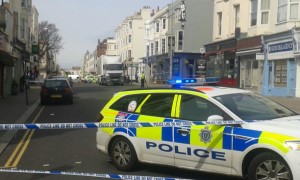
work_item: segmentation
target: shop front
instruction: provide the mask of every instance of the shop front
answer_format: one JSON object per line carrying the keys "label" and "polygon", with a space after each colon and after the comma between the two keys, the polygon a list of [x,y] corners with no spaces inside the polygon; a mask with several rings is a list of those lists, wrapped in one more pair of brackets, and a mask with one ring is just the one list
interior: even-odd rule
{"label": "shop front", "polygon": [[[296,78],[300,76],[300,59],[298,54],[299,50],[299,46],[298,45],[300,41],[299,37],[295,36],[295,33],[291,31],[284,32],[267,36],[264,40],[265,44],[264,65],[264,73],[263,90],[261,94],[271,96],[296,97],[300,97],[299,87],[300,85],[300,78]],[[299,28],[298,31],[299,34]]]}
{"label": "shop front", "polygon": [[260,92],[262,79],[263,71],[263,63],[260,61],[256,60],[256,54],[261,52],[261,36],[257,36],[253,37],[241,39],[237,42],[237,47],[236,58],[239,60],[240,64],[240,88],[248,89],[256,92]]}
{"label": "shop front", "polygon": [[206,76],[209,77],[220,77],[221,81],[220,85],[225,86],[238,87],[239,81],[239,62],[237,58],[236,60],[237,41],[235,38],[231,38],[226,40],[220,41],[205,45],[206,53],[207,64],[206,71]]}
{"label": "shop front", "polygon": [[[173,54],[172,69],[172,78],[196,78],[202,76],[200,75],[205,75],[206,71],[205,72],[206,64],[206,60],[203,59],[203,55],[200,53],[182,53],[176,52]],[[160,83],[166,83],[168,80],[170,76],[170,57],[166,54],[165,54],[157,56],[149,57],[149,61],[151,69],[151,73],[155,82]]]}

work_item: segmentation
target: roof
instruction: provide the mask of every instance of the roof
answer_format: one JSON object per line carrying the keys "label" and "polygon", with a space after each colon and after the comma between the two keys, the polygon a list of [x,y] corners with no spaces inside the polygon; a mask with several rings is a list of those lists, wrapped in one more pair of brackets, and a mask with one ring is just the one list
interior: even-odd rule
{"label": "roof", "polygon": [[206,94],[211,97],[223,95],[237,93],[248,93],[252,92],[247,90],[236,88],[225,87],[219,86],[183,86],[186,88],[194,89],[202,92]]}
{"label": "roof", "polygon": [[197,91],[203,93],[210,97],[214,97],[217,96],[230,94],[237,93],[248,93],[252,92],[247,90],[236,88],[225,87],[217,86],[182,86],[179,88],[155,88],[137,89],[129,89],[124,91],[145,91],[149,92],[151,91],[156,92],[163,91],[161,92],[172,91],[188,90]]}

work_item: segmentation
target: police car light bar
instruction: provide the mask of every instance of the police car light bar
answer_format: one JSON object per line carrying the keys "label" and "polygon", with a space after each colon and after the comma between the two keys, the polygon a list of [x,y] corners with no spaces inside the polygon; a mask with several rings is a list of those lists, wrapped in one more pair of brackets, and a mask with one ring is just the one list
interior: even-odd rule
{"label": "police car light bar", "polygon": [[204,78],[194,78],[178,79],[174,79],[168,80],[168,84],[170,84],[175,87],[181,86],[192,85],[216,85],[216,83],[220,82],[220,78],[218,77],[206,77]]}

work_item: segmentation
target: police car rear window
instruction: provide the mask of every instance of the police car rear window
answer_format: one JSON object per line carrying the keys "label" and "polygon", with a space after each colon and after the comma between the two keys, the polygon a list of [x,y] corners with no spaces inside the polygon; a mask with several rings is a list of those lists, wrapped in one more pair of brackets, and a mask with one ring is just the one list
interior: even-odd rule
{"label": "police car rear window", "polygon": [[[137,95],[129,95],[121,98],[111,105],[110,108],[111,109],[119,111],[128,112],[129,110],[129,105],[131,104],[135,104],[134,106],[137,108],[140,104],[146,98],[147,94],[139,94]],[[132,109],[129,111],[133,112],[134,110]],[[130,107],[133,108],[135,107]]]}

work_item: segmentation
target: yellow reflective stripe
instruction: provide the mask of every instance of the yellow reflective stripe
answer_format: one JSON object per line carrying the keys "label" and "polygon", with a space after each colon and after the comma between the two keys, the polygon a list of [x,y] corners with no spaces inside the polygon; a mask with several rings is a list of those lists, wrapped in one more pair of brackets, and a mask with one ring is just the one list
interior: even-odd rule
{"label": "yellow reflective stripe", "polygon": [[172,108],[171,113],[171,117],[174,117],[176,113],[175,110],[176,112],[176,106],[178,95],[175,95],[174,99],[173,100]]}
{"label": "yellow reflective stripe", "polygon": [[176,109],[176,113],[175,117],[179,118],[180,113],[180,109],[181,97],[183,96],[179,95],[177,101]]}
{"label": "yellow reflective stripe", "polygon": [[141,108],[145,102],[149,99],[151,95],[148,95],[142,102],[136,110],[135,112],[138,113],[140,113]]}
{"label": "yellow reflective stripe", "polygon": [[[155,140],[161,141],[162,139],[162,127],[153,127],[149,128],[136,128],[136,137],[141,138]],[[163,122],[165,118],[141,115],[138,119],[138,122]]]}
{"label": "yellow reflective stripe", "polygon": [[[101,113],[104,117],[102,121],[100,122],[105,123],[114,123],[115,121],[116,116],[118,115],[119,111],[108,109],[103,109],[105,110],[101,111]],[[101,128],[101,130],[109,134],[110,135],[112,135],[114,131],[114,128]]]}
{"label": "yellow reflective stripe", "polygon": [[280,134],[273,133],[269,132],[264,132],[264,130],[261,134],[261,135],[258,142],[260,144],[266,144],[271,145],[282,151],[284,153],[285,153],[289,152],[290,148],[285,145],[285,141],[292,140],[298,140],[297,138]]}
{"label": "yellow reflective stripe", "polygon": [[205,125],[199,125],[195,126],[191,126],[190,137],[190,145],[202,147],[205,147],[209,149],[213,148],[214,149],[222,149],[223,147],[223,133],[225,126],[209,125],[208,124],[208,128],[211,132],[211,136],[212,135],[210,142],[205,142],[201,141],[201,129],[203,129],[207,126]]}

